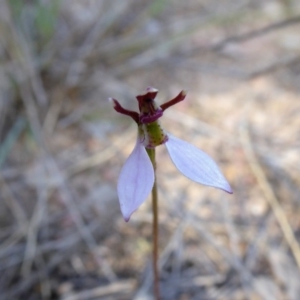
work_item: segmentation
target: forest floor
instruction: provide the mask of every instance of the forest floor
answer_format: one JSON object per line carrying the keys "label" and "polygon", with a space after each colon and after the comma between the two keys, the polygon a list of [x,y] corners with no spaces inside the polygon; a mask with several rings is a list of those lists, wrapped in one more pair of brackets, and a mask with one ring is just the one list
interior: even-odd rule
{"label": "forest floor", "polygon": [[37,1],[5,0],[0,3],[0,268],[0,300],[27,299],[88,300],[92,299],[141,300],[152,299],[151,240],[152,217],[150,198],[135,212],[127,224],[122,218],[117,195],[117,180],[121,168],[134,146],[137,130],[131,119],[116,113],[107,99],[112,96],[128,109],[138,110],[135,97],[151,85],[159,90],[157,100],[160,104],[174,97],[182,90],[188,90],[186,100],[167,110],[160,122],[166,131],[198,147],[213,157],[233,188],[233,195],[191,182],[176,170],[163,146],[157,147],[157,176],[159,193],[160,269],[162,300],[299,300],[300,290],[300,61],[300,6],[298,1],[215,0],[163,1],[101,1],[83,0]]}

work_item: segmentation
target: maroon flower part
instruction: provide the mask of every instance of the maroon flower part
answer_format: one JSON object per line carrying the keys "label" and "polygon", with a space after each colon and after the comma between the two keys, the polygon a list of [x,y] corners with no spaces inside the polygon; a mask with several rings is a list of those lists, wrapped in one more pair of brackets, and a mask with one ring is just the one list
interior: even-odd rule
{"label": "maroon flower part", "polygon": [[173,162],[180,172],[193,181],[210,186],[232,193],[231,187],[211,157],[204,152],[192,145],[169,134],[166,134],[159,123],[159,119],[167,108],[183,100],[186,96],[186,92],[182,91],[174,98],[160,106],[156,104],[155,100],[158,90],[149,86],[145,92],[136,97],[139,105],[139,113],[125,109],[121,106],[117,100],[111,98],[115,110],[120,113],[131,117],[138,124],[138,136],[135,147],[122,168],[118,182],[118,192],[121,210],[124,217],[125,221],[129,220],[132,213],[145,201],[152,189],[154,182],[154,172],[152,164],[145,148],[153,148],[163,144],[165,145]]}
{"label": "maroon flower part", "polygon": [[112,98],[109,98],[109,100],[113,102],[113,106],[115,110],[119,113],[132,117],[135,122],[138,123],[139,123],[139,114],[137,112],[125,109],[126,108],[123,108],[117,100]]}
{"label": "maroon flower part", "polygon": [[138,124],[147,124],[152,123],[159,119],[163,114],[166,109],[184,100],[186,96],[186,92],[182,91],[174,98],[159,106],[155,103],[155,98],[158,92],[158,90],[152,87],[148,87],[144,93],[137,96],[136,97],[138,101],[140,114],[137,113],[137,112],[125,109],[120,104],[116,99],[111,98],[109,99],[113,102],[114,108],[117,112],[132,117],[134,121]]}
{"label": "maroon flower part", "polygon": [[140,116],[140,122],[143,124],[151,123],[154,122],[160,118],[163,114],[163,110],[158,106],[154,100],[158,92],[158,90],[154,88],[150,87],[148,87],[145,93],[137,96],[136,98],[137,98],[139,104]]}

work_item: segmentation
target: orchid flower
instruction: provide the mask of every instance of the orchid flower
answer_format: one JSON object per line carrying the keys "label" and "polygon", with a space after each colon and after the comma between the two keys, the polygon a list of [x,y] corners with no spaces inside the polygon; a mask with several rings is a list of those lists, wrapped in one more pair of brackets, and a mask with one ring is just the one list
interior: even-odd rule
{"label": "orchid flower", "polygon": [[132,214],[147,198],[153,187],[155,176],[152,163],[146,151],[147,148],[154,148],[164,143],[173,162],[179,171],[188,178],[198,183],[217,188],[232,194],[232,189],[214,161],[209,155],[192,145],[165,132],[160,125],[159,120],[165,110],[171,106],[185,99],[186,95],[186,91],[181,91],[175,98],[159,106],[156,104],[155,100],[158,90],[149,86],[144,93],[137,96],[140,113],[124,109],[116,99],[110,98],[116,111],[124,115],[130,116],[136,123],[138,127],[138,135],[134,149],[128,158],[121,170],[118,182],[118,194],[121,211],[126,222],[129,221]]}

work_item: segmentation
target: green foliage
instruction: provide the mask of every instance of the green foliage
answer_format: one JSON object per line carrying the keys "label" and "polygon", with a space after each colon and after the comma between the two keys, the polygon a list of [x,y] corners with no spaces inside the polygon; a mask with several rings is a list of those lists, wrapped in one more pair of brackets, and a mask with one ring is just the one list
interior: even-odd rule
{"label": "green foliage", "polygon": [[153,1],[153,2],[150,7],[150,12],[152,16],[156,16],[162,13],[162,12],[165,8],[167,4],[168,1],[166,0],[157,0]]}
{"label": "green foliage", "polygon": [[22,10],[24,6],[24,1],[20,0],[9,0],[9,4],[11,8],[12,13],[15,18],[17,17],[18,18],[21,14]]}
{"label": "green foliage", "polygon": [[26,122],[23,117],[19,117],[7,135],[0,147],[0,170],[10,152],[13,147],[19,136],[23,130],[26,124]]}
{"label": "green foliage", "polygon": [[48,39],[53,35],[55,28],[57,17],[58,17],[60,0],[53,0],[46,5],[42,5],[40,2],[38,6],[37,4],[36,11],[35,20],[36,26],[39,31],[40,35],[45,38]]}
{"label": "green foliage", "polygon": [[9,2],[14,19],[21,29],[22,30],[29,30],[30,36],[33,36],[42,42],[47,42],[52,36],[55,30],[57,20],[59,13],[60,4],[60,0],[43,1],[41,0],[33,0],[29,2],[22,0],[10,0]]}

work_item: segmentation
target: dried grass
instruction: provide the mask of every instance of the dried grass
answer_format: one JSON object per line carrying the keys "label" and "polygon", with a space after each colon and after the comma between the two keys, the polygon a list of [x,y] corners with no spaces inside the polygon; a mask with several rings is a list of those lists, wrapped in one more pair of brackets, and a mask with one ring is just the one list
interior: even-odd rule
{"label": "dried grass", "polygon": [[300,8],[297,1],[192,1],[182,2],[153,1],[99,1],[85,0],[37,1],[5,0],[0,2],[0,268],[0,299],[60,299],[65,300],[86,299],[151,299],[152,280],[150,259],[151,233],[151,212],[149,203],[144,204],[128,224],[122,220],[118,205],[116,185],[119,170],[133,147],[136,131],[130,121],[115,113],[106,99],[110,96],[117,98],[128,108],[135,108],[134,96],[151,84],[160,90],[159,98],[162,102],[183,89],[189,89],[187,100],[168,111],[162,121],[167,130],[198,146],[215,158],[235,190],[232,196],[190,182],[175,170],[162,146],[158,151],[158,172],[160,203],[161,287],[163,299],[261,299],[298,300],[300,292],[299,211],[300,179],[300,106],[298,97],[300,89],[300,41],[298,35],[300,23]]}

